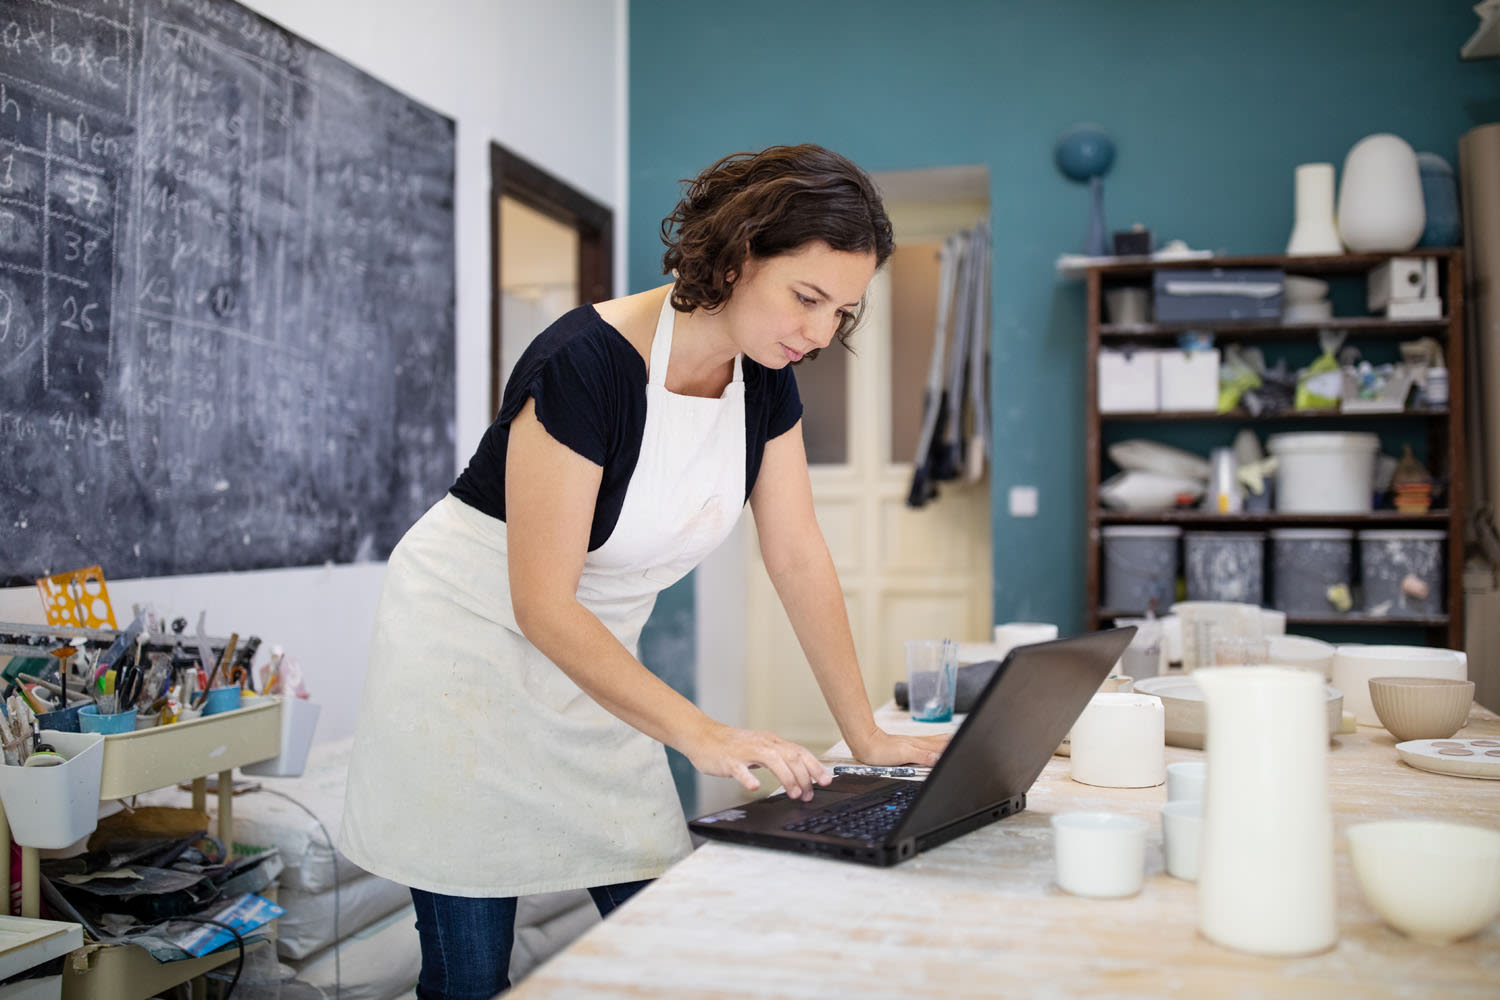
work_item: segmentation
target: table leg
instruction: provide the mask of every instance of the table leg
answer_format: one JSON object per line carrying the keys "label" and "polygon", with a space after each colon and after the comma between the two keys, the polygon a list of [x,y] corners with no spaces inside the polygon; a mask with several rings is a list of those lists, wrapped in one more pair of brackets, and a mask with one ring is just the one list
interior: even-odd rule
{"label": "table leg", "polygon": [[233,834],[232,811],[233,785],[233,769],[218,772],[218,813],[219,837],[229,855],[233,856]]}
{"label": "table leg", "polygon": [[39,918],[40,884],[39,853],[37,848],[22,846],[22,888],[21,917],[35,919]]}
{"label": "table leg", "polygon": [[192,806],[194,810],[201,812],[206,812],[206,777],[197,777],[192,780]]}

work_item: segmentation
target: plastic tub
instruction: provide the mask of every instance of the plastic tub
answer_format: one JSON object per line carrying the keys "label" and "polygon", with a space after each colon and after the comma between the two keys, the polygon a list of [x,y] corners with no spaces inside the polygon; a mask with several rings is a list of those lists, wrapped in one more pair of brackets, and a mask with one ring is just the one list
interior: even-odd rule
{"label": "plastic tub", "polygon": [[1359,531],[1363,604],[1366,614],[1374,616],[1435,617],[1444,615],[1443,549],[1448,535],[1442,530],[1381,529]]}
{"label": "plastic tub", "polygon": [[280,750],[275,758],[241,766],[242,773],[260,776],[300,776],[305,768],[320,712],[320,705],[299,698],[282,696],[281,703]]}
{"label": "plastic tub", "polygon": [[1354,531],[1346,529],[1311,528],[1291,528],[1270,530],[1272,545],[1272,587],[1274,608],[1291,615],[1324,616],[1338,612],[1328,595],[1329,589],[1339,584],[1347,586],[1352,583]]}
{"label": "plastic tub", "polygon": [[1103,602],[1106,607],[1118,611],[1142,613],[1149,609],[1161,613],[1172,603],[1179,569],[1178,542],[1182,535],[1182,528],[1173,526],[1109,526],[1101,529],[1104,572]]}
{"label": "plastic tub", "polygon": [[1261,605],[1264,592],[1264,532],[1227,532],[1204,531],[1185,533],[1183,537],[1188,601],[1220,601]]}
{"label": "plastic tub", "polygon": [[54,767],[24,767],[0,765],[0,794],[15,842],[25,847],[55,849],[68,847],[94,831],[97,827],[104,753],[104,735],[44,731],[43,740],[69,759]]}
{"label": "plastic tub", "polygon": [[1293,513],[1365,513],[1372,509],[1375,462],[1380,447],[1378,435],[1367,433],[1296,432],[1271,435],[1267,441],[1267,451],[1278,459],[1276,482],[1276,510]]}

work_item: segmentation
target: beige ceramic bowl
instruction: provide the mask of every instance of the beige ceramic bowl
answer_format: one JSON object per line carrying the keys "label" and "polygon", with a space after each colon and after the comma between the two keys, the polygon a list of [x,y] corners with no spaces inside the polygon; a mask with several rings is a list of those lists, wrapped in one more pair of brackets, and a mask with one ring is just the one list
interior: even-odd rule
{"label": "beige ceramic bowl", "polygon": [[1369,694],[1379,721],[1399,742],[1426,739],[1448,739],[1464,726],[1469,714],[1475,690],[1475,682],[1441,678],[1411,677],[1383,677],[1369,679]]}
{"label": "beige ceramic bowl", "polygon": [[[1165,730],[1164,738],[1167,745],[1204,750],[1206,737],[1206,708],[1201,689],[1190,674],[1173,674],[1136,680],[1134,693],[1151,695],[1160,698],[1164,707]],[[1331,737],[1339,732],[1344,702],[1344,695],[1332,686],[1324,684],[1326,719]]]}
{"label": "beige ceramic bowl", "polygon": [[1347,831],[1352,865],[1367,901],[1387,922],[1409,936],[1434,943],[1445,943],[1465,938],[1482,929],[1500,913],[1500,832],[1473,826],[1427,820],[1392,820],[1352,825]]}

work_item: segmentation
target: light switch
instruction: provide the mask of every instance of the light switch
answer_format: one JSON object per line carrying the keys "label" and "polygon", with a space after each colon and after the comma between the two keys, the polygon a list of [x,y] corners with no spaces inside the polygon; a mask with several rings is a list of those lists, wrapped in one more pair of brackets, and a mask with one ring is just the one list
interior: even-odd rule
{"label": "light switch", "polygon": [[1012,486],[1009,491],[1009,512],[1012,517],[1023,518],[1037,517],[1039,500],[1037,487],[1031,486]]}

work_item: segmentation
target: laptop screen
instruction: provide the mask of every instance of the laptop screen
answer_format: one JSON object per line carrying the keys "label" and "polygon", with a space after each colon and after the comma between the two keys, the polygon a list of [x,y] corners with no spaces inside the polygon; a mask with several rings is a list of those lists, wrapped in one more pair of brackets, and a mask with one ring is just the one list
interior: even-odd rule
{"label": "laptop screen", "polygon": [[973,706],[895,833],[899,837],[912,836],[993,807],[998,803],[1027,792],[1130,641],[1135,629],[1127,627],[1015,648],[1007,656]]}

